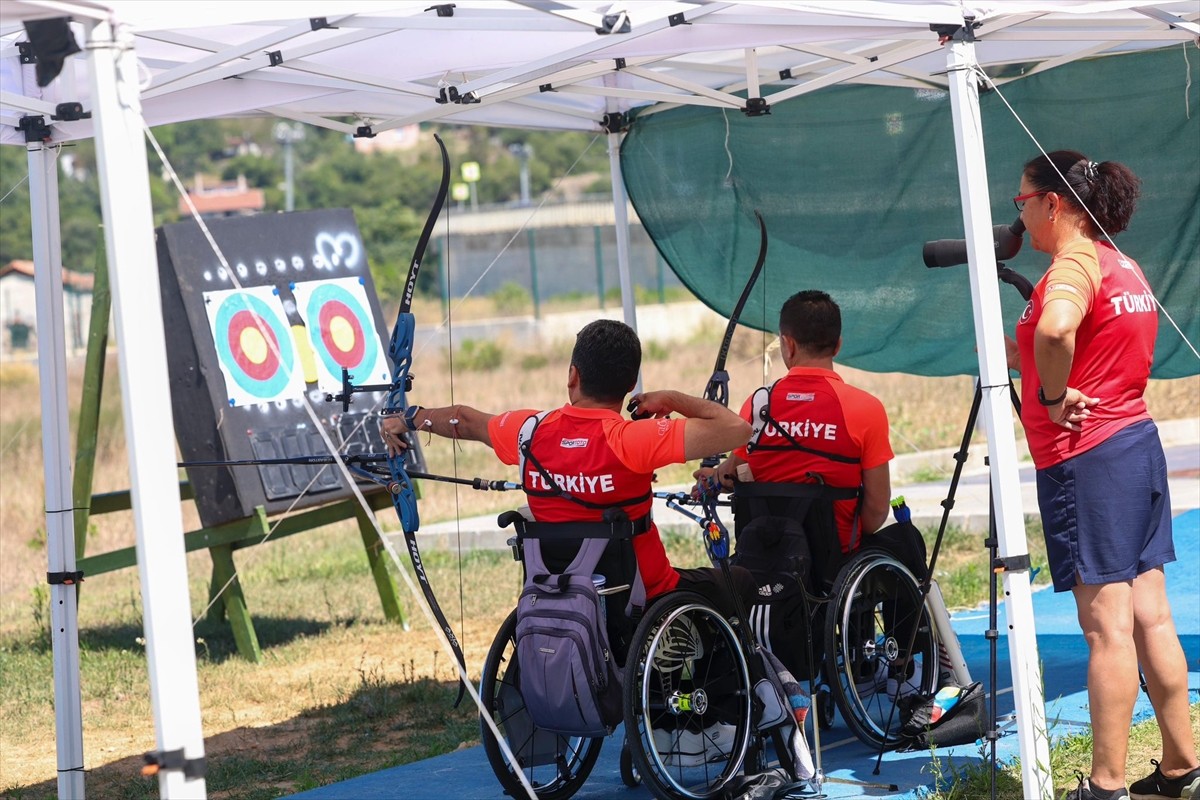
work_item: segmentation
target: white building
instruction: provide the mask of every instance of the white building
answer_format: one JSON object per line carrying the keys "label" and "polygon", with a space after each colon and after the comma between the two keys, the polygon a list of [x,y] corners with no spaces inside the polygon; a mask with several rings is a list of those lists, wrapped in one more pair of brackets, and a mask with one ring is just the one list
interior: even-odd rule
{"label": "white building", "polygon": [[[25,354],[31,355],[36,352],[37,343],[34,274],[34,261],[14,260],[0,268],[0,324],[2,331],[0,338],[0,358],[6,359]],[[92,308],[93,275],[63,268],[65,340],[69,352],[78,352],[86,349]]]}

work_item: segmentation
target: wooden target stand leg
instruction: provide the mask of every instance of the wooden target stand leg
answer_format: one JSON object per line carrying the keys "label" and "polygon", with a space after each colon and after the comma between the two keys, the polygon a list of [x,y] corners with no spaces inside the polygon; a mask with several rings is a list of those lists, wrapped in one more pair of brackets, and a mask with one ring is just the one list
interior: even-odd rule
{"label": "wooden target stand leg", "polygon": [[[355,518],[387,621],[399,623],[405,631],[409,628],[401,606],[397,584],[388,571],[383,546],[366,512],[353,497],[285,518],[272,526],[261,507],[249,518],[184,533],[186,553],[208,548],[213,564],[209,600],[221,593],[209,610],[207,620],[218,623],[227,618],[240,656],[258,664],[262,660],[261,649],[233,558],[233,551]],[[92,496],[92,492],[111,303],[104,258],[97,258],[87,354],[78,429],[72,496],[92,499],[88,505],[80,503],[74,512],[77,570],[87,577],[137,565],[136,548],[130,547],[85,557],[86,538],[90,516],[130,510],[133,504],[128,490]],[[376,491],[365,496],[373,511],[393,507],[386,491]],[[195,499],[190,483],[180,482],[181,500]]]}

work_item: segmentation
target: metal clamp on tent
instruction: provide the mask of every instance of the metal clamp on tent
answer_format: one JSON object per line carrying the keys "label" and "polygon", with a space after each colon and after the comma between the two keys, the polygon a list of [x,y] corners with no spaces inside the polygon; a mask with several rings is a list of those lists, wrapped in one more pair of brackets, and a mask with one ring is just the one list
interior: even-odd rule
{"label": "metal clamp on tent", "polygon": [[377,134],[375,133],[370,125],[366,125],[357,127],[355,132],[353,135],[354,138],[374,138]]}
{"label": "metal clamp on tent", "polygon": [[75,585],[84,581],[84,571],[78,571],[68,572],[64,571],[62,572],[47,572],[47,583],[50,585]]}
{"label": "metal clamp on tent", "polygon": [[1029,554],[1025,553],[1020,555],[995,558],[992,563],[993,571],[996,574],[1007,572],[1029,571],[1031,567],[1031,560]]}
{"label": "metal clamp on tent", "polygon": [[146,753],[143,756],[145,763],[141,770],[141,774],[146,777],[156,776],[160,772],[166,770],[182,771],[185,777],[189,779],[200,779],[205,777],[207,770],[207,762],[205,757],[190,759],[185,759],[183,748],[171,751]]}
{"label": "metal clamp on tent", "polygon": [[266,54],[269,60],[269,65],[273,67],[282,64],[284,59],[280,50],[276,50],[274,51],[268,51]]}
{"label": "metal clamp on tent", "polygon": [[327,17],[313,17],[309,19],[311,30],[315,31],[323,29],[337,29],[337,26],[333,26],[328,23]]}
{"label": "metal clamp on tent", "polygon": [[437,17],[453,17],[455,5],[454,3],[446,3],[444,4],[437,4],[424,9],[424,11],[435,10]]}

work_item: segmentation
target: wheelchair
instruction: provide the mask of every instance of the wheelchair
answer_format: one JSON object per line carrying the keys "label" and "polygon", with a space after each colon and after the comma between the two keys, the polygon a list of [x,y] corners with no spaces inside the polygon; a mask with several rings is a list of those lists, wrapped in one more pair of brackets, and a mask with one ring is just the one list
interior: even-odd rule
{"label": "wheelchair", "polygon": [[[625,537],[613,537],[597,570],[605,576],[608,635],[621,668],[625,738],[620,759],[621,777],[629,787],[644,782],[656,798],[705,800],[726,795],[743,776],[765,771],[771,742],[777,755],[788,746],[775,727],[763,723],[764,710],[753,653],[758,646],[771,650],[770,637],[750,620],[732,619],[699,594],[678,590],[659,597],[632,620],[620,611],[629,604],[636,571],[631,532]],[[831,727],[835,705],[854,735],[868,745],[889,748],[901,743],[902,716],[897,706],[905,696],[931,694],[939,678],[938,637],[916,577],[899,557],[873,546],[843,557],[832,521],[832,503],[811,502],[821,496],[802,486],[787,485],[773,494],[765,507],[750,489],[733,501],[740,536],[753,510],[791,514],[809,529],[831,534],[810,539],[816,578],[807,628],[809,659],[797,669],[788,664],[801,684],[816,682],[813,700],[818,725]],[[605,737],[566,736],[536,727],[525,708],[519,688],[520,665],[516,658],[516,611],[504,620],[485,660],[480,686],[481,698],[539,799],[564,800],[579,790],[596,764]],[[516,524],[517,535],[509,540],[515,560],[522,561],[522,542],[531,536],[556,538],[559,565],[567,563],[581,540],[575,523],[535,524],[514,511],[500,516],[501,528]],[[523,797],[524,788],[485,723],[480,726],[485,753],[506,794]],[[655,493],[704,527],[705,519],[680,507],[691,502],[685,494]]]}
{"label": "wheelchair", "polygon": [[[625,536],[597,533],[612,538],[597,569],[605,578],[606,621],[614,654],[622,667],[625,738],[620,759],[622,781],[632,787],[644,782],[658,798],[708,798],[721,796],[748,766],[761,763],[766,734],[752,729],[752,670],[736,626],[704,596],[683,590],[661,595],[631,619],[622,612],[636,595],[631,589],[637,578],[631,531]],[[564,800],[579,790],[594,767],[605,737],[568,736],[538,728],[526,710],[519,687],[520,666],[516,656],[516,610],[504,620],[485,660],[480,685],[481,698],[539,799]],[[505,512],[498,521],[502,528],[515,524],[517,535],[509,540],[515,560],[522,561],[524,540],[535,536],[542,539],[543,557],[559,566],[568,562],[590,523],[536,524],[516,512]],[[480,731],[487,759],[507,795],[524,796],[522,784],[483,720]]]}
{"label": "wheelchair", "polygon": [[[923,598],[918,573],[924,577],[924,551],[899,553],[873,542],[843,555],[833,514],[833,499],[850,499],[846,492],[819,484],[739,483],[734,494],[735,539],[740,547],[754,520],[774,519],[785,525],[797,524],[807,542],[812,576],[802,591],[807,602],[806,652],[793,659],[796,677],[813,685],[813,703],[818,723],[825,729],[833,727],[835,707],[852,733],[869,747],[889,749],[902,745],[903,698],[930,696],[941,680],[939,631],[930,601]],[[764,630],[760,637],[768,647],[777,639]]]}

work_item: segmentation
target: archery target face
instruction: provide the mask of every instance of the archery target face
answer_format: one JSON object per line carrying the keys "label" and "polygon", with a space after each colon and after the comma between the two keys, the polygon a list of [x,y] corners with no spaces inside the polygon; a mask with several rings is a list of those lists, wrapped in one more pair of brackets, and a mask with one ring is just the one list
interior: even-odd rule
{"label": "archery target face", "polygon": [[301,397],[304,390],[304,381],[297,364],[295,348],[278,292],[270,287],[252,287],[239,290],[205,292],[204,299],[219,364],[223,373],[230,406],[245,406]]}
{"label": "archery target face", "polygon": [[291,288],[318,366],[317,386],[326,391],[336,391],[342,386],[342,368],[347,370],[355,383],[388,383],[390,375],[363,282],[356,278],[343,278],[292,284]]}

